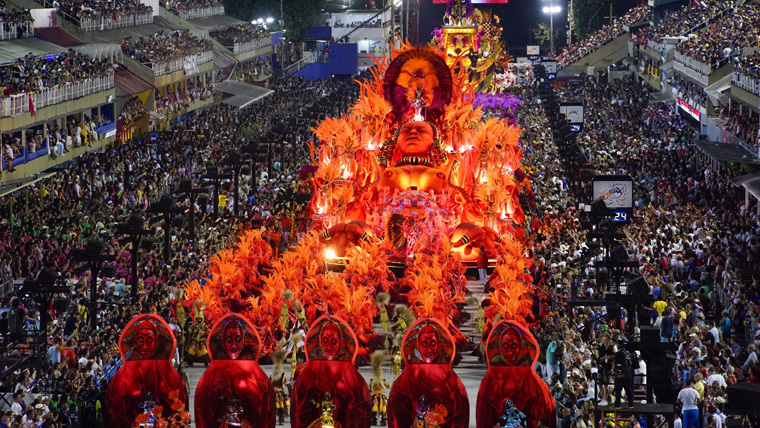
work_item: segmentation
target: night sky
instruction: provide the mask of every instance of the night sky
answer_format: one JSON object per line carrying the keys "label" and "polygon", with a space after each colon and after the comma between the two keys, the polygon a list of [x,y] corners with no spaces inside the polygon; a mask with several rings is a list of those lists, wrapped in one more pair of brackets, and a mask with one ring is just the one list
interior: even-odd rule
{"label": "night sky", "polygon": [[[506,47],[513,56],[524,56],[526,45],[532,44],[533,40],[531,29],[536,27],[539,23],[544,22],[549,26],[549,16],[542,12],[543,6],[558,5],[562,8],[562,12],[554,16],[554,28],[562,30],[562,35],[554,39],[557,50],[566,45],[567,15],[568,0],[510,0],[509,4],[480,4],[474,6],[480,8],[489,8],[501,18],[501,23],[504,30],[502,38],[506,43]],[[421,0],[421,10],[419,26],[421,44],[430,41],[430,35],[434,28],[442,26],[446,4],[432,4],[432,0]],[[617,0],[615,6],[615,14],[624,13],[633,1]],[[609,15],[605,11],[604,16]]]}

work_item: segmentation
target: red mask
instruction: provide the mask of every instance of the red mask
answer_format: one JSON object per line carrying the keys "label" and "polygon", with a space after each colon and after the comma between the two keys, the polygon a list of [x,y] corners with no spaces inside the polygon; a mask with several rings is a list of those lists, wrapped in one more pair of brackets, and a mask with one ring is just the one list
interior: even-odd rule
{"label": "red mask", "polygon": [[242,349],[243,335],[243,329],[239,322],[233,321],[226,326],[224,334],[225,347],[228,354],[231,359],[237,359]]}
{"label": "red mask", "polygon": [[418,344],[423,360],[427,363],[431,363],[434,361],[438,351],[439,341],[439,335],[435,328],[430,325],[426,326],[420,331],[418,339]]}
{"label": "red mask", "polygon": [[341,333],[339,327],[331,322],[324,325],[321,332],[320,339],[320,343],[323,352],[328,361],[337,358],[341,343]]}
{"label": "red mask", "polygon": [[146,360],[151,358],[155,350],[157,339],[157,334],[155,326],[148,321],[143,321],[138,328],[136,339],[137,349],[140,355],[141,359]]}
{"label": "red mask", "polygon": [[505,361],[508,366],[515,366],[519,357],[521,349],[521,338],[518,332],[513,328],[508,328],[501,334],[500,341],[501,352]]}

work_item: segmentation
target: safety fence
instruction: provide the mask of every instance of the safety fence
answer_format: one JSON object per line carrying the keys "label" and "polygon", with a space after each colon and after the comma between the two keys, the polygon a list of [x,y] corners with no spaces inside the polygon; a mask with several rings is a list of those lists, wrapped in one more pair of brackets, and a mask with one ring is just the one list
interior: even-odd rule
{"label": "safety fence", "polygon": [[181,19],[188,20],[224,15],[225,11],[224,6],[220,5],[220,6],[209,7],[205,8],[196,8],[185,10],[172,10],[172,12],[178,15]]}
{"label": "safety fence", "polygon": [[703,62],[676,51],[675,56],[675,60],[686,67],[696,71],[704,76],[708,76],[723,65],[727,63],[728,59],[724,58],[719,61],[708,63]]}
{"label": "safety fence", "polygon": [[114,87],[114,76],[113,71],[109,71],[106,75],[74,82],[70,82],[39,90],[39,92],[15,94],[1,100],[0,109],[0,117],[11,117],[18,116],[27,112],[34,112],[47,106],[53,105],[103,91]]}
{"label": "safety fence", "polygon": [[258,39],[243,43],[235,43],[233,49],[233,54],[237,55],[256,50],[261,48],[273,45],[272,44],[270,35],[259,39]]}
{"label": "safety fence", "polygon": [[4,24],[0,22],[0,40],[8,40],[22,38],[27,38],[34,37],[34,30],[32,21],[28,21],[19,24],[17,23],[6,23]]}
{"label": "safety fence", "polygon": [[121,15],[114,17],[103,16],[90,18],[81,18],[79,21],[79,27],[84,31],[101,31],[136,26],[149,24],[153,23],[153,12],[148,12],[140,14]]}
{"label": "safety fence", "polygon": [[736,86],[755,95],[760,96],[760,79],[749,75],[740,73],[735,71],[732,78],[732,83]]}
{"label": "safety fence", "polygon": [[213,60],[213,51],[207,51],[199,54],[189,56],[170,61],[157,63],[144,63],[143,65],[152,69],[156,77],[157,77],[173,73],[185,68],[186,74],[193,74],[198,73],[197,66]]}

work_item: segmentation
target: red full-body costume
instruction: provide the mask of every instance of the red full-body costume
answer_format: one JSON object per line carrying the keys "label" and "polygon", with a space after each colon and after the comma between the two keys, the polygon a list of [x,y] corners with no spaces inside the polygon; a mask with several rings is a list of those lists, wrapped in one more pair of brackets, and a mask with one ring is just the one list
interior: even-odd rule
{"label": "red full-body costume", "polygon": [[[323,399],[325,392],[329,393],[335,405],[333,416],[336,428],[371,428],[371,396],[366,382],[354,365],[358,347],[358,343],[355,334],[341,318],[332,316],[322,316],[313,323],[307,334],[305,342],[307,361],[296,375],[291,403],[291,428],[307,428],[320,418],[320,409],[318,405]],[[314,426],[321,427],[318,421]]]}
{"label": "red full-body costume", "polygon": [[[211,360],[210,364],[199,380],[194,399],[195,421],[197,428],[219,428],[231,413],[239,411],[238,417],[243,426],[254,428],[273,428],[275,424],[275,393],[270,380],[257,363],[261,345],[260,337],[250,321],[238,314],[228,314],[215,323],[210,332],[207,342]],[[235,403],[237,409],[230,409],[231,402]]]}
{"label": "red full-body costume", "polygon": [[503,404],[506,399],[512,400],[514,408],[525,414],[529,428],[537,428],[542,421],[544,426],[551,427],[556,426],[555,415],[555,403],[548,387],[533,369],[538,358],[538,344],[526,327],[514,321],[501,320],[493,327],[486,342],[486,350],[488,361],[488,370],[480,385],[476,407],[476,428],[493,428],[504,412]]}
{"label": "red full-body costume", "polygon": [[455,354],[453,338],[446,328],[433,319],[425,318],[417,321],[407,332],[402,343],[402,355],[407,365],[391,387],[387,408],[389,428],[411,428],[414,424],[420,399],[424,395],[430,409],[439,404],[446,408],[447,414],[443,423],[438,427],[447,428],[469,428],[469,402],[466,390],[461,380],[454,372],[451,365]]}
{"label": "red full-body costume", "polygon": [[110,428],[130,428],[139,414],[144,412],[140,407],[149,397],[164,408],[161,416],[168,417],[173,413],[171,408],[174,401],[168,397],[174,391],[179,391],[179,399],[188,407],[188,396],[185,383],[171,362],[176,346],[176,340],[165,320],[154,314],[142,314],[132,319],[122,332],[119,342],[119,349],[124,362],[108,386],[105,399],[105,414]]}

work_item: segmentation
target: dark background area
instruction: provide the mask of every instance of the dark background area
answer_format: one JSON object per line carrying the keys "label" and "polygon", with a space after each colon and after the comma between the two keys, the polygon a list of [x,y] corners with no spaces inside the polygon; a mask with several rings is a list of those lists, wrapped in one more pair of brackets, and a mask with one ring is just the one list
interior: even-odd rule
{"label": "dark background area", "polygon": [[[568,28],[567,13],[570,1],[524,0],[510,0],[509,4],[476,4],[475,8],[491,9],[493,13],[500,17],[503,30],[502,38],[505,42],[508,52],[514,56],[525,56],[526,45],[534,43],[532,31],[538,24],[543,23],[548,27],[550,23],[550,16],[542,12],[543,6],[559,5],[563,10],[554,16],[554,24],[555,34],[559,33],[555,39],[555,49],[559,52],[567,43],[567,32]],[[432,4],[432,0],[421,0],[421,9],[419,27],[420,43],[425,43],[430,40],[433,29],[441,27],[443,23],[443,18],[446,8],[446,4]],[[636,0],[613,0],[613,16],[620,16],[636,5]],[[608,15],[609,5],[599,15],[599,20],[608,22],[610,18],[602,19]],[[572,0],[576,2],[584,0]],[[575,35],[572,40],[576,40]]]}

